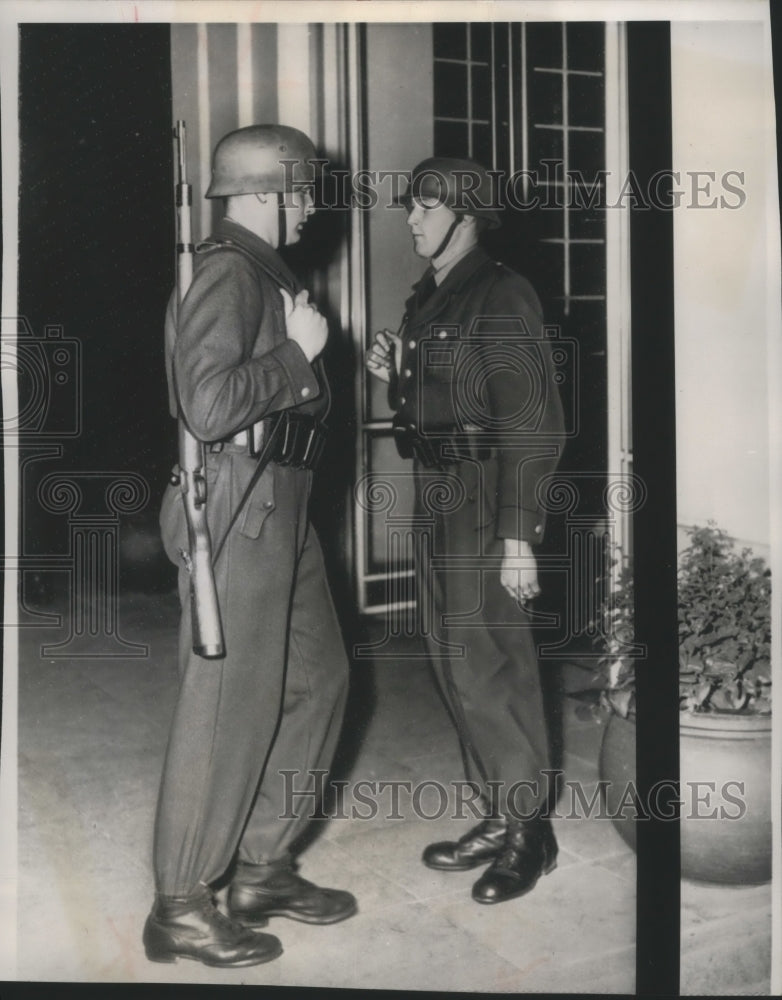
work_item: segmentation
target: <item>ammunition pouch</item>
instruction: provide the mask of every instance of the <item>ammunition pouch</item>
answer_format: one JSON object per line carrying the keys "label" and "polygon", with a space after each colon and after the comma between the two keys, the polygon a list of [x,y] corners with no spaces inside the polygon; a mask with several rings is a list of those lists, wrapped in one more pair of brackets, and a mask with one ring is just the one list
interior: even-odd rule
{"label": "ammunition pouch", "polygon": [[327,435],[326,425],[312,415],[285,410],[279,413],[273,418],[275,439],[270,459],[279,465],[303,469],[313,469],[317,465],[325,446]]}
{"label": "ammunition pouch", "polygon": [[[211,452],[227,451],[257,457],[264,454],[264,461],[301,469],[314,469],[320,459],[326,442],[328,430],[324,423],[311,415],[287,411],[282,411],[263,422],[263,435],[258,435],[253,431],[262,424],[255,425],[248,431],[242,431],[228,439],[211,443],[208,447]],[[273,434],[274,438],[270,452],[266,453],[263,446],[258,447],[256,439],[267,440]]]}
{"label": "ammunition pouch", "polygon": [[327,427],[323,422],[308,414],[301,414],[294,411],[283,411],[263,421],[262,442],[273,436],[271,451],[266,453],[263,446],[259,449],[255,440],[258,436],[253,430],[240,432],[229,439],[211,444],[208,449],[213,452],[228,451],[257,457],[263,452],[265,461],[301,469],[314,469],[322,454],[327,438]]}

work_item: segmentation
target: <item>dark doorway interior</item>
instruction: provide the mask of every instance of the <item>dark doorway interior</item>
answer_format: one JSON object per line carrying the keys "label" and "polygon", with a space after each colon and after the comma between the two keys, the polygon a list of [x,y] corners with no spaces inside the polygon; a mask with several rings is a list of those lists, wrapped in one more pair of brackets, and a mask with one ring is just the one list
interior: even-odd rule
{"label": "dark doorway interior", "polygon": [[[172,180],[170,46],[168,25],[34,24],[20,27],[20,166],[19,313],[23,317],[37,357],[46,366],[44,418],[25,427],[22,460],[28,460],[21,477],[24,552],[56,553],[69,536],[61,518],[45,512],[37,500],[37,484],[50,472],[72,471],[76,474],[131,471],[143,477],[149,488],[150,501],[138,517],[153,516],[175,454],[175,426],[167,414],[162,348],[162,322],[166,300],[174,280],[174,226]],[[45,340],[46,327],[61,327],[68,351],[64,374],[52,360],[53,344]],[[22,410],[35,391],[21,370],[19,390]]]}

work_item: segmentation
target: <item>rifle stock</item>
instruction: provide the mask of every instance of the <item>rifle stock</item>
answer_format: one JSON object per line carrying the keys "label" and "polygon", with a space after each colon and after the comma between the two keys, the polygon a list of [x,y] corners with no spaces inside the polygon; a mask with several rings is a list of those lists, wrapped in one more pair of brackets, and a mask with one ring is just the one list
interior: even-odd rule
{"label": "rifle stock", "polygon": [[[207,489],[205,471],[205,445],[191,433],[180,410],[178,421],[179,479],[187,525],[189,554],[187,562],[190,575],[190,595],[193,651],[198,655],[207,658],[218,658],[224,656],[225,650],[213,568],[211,539],[206,516]],[[176,190],[177,224],[177,301],[180,306],[192,281],[193,267],[193,248],[191,228],[191,185],[187,182],[185,122],[178,119],[174,132],[177,149],[177,177]]]}

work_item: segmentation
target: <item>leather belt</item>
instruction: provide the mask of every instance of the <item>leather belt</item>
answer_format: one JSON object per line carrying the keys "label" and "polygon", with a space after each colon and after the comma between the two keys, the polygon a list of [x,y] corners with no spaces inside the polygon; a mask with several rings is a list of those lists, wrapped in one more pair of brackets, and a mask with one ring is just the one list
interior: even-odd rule
{"label": "leather belt", "polygon": [[277,464],[303,469],[311,469],[315,467],[324,449],[327,433],[326,425],[313,416],[292,411],[283,411],[267,419],[269,427],[264,426],[267,421],[260,421],[228,438],[208,445],[211,452],[227,451],[255,456],[259,454],[267,434],[277,428],[268,460]]}
{"label": "leather belt", "polygon": [[225,449],[232,452],[243,453],[253,456],[259,454],[265,437],[264,421],[258,421],[249,428],[245,428],[231,436],[222,440],[210,443],[208,447],[210,452],[219,453]]}
{"label": "leather belt", "polygon": [[395,423],[393,427],[395,444],[400,457],[404,459],[414,458],[426,468],[442,468],[459,463],[464,460],[484,460],[490,458],[494,453],[492,448],[484,444],[473,434],[458,434],[445,432],[423,436],[413,427]]}

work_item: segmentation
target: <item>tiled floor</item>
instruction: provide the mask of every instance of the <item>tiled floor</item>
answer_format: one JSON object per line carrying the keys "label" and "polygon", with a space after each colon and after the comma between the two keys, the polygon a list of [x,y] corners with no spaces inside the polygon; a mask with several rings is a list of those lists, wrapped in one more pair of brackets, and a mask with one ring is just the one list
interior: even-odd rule
{"label": "tiled floor", "polygon": [[[378,796],[379,814],[370,819],[336,817],[321,823],[301,861],[303,876],[352,890],[361,909],[353,919],[331,927],[314,927],[280,919],[270,923],[286,949],[280,960],[258,967],[232,971],[211,970],[197,963],[150,964],[144,956],[139,935],[152,898],[150,843],[159,773],[176,686],[174,659],[176,604],[173,595],[133,596],[123,600],[121,623],[125,638],[150,644],[149,656],[141,659],[54,660],[41,657],[40,644],[57,640],[55,631],[24,630],[20,641],[18,977],[23,979],[54,980],[276,984],[498,992],[632,992],[634,988],[635,858],[609,822],[593,818],[555,820],[560,849],[559,866],[527,896],[496,907],[477,906],[468,894],[476,873],[434,873],[420,864],[420,851],[430,841],[462,832],[470,820],[415,818],[409,794],[400,794],[399,819],[387,818],[391,800]],[[374,664],[362,660],[354,667],[351,699],[335,776],[347,780],[451,781],[462,777],[457,742],[423,661],[398,658]],[[717,954],[708,946],[712,928],[721,942],[736,934],[737,912],[723,890],[700,886],[685,890],[684,933],[693,957],[684,984],[712,994],[725,974],[725,947]],[[565,777],[594,790],[601,726],[576,716],[578,702],[567,695],[590,681],[586,671],[566,666],[550,670],[549,683]],[[732,978],[760,993],[769,990],[762,948],[749,949]],[[740,890],[739,911],[755,921],[757,942],[768,923],[767,887]],[[347,793],[341,811],[349,816],[356,801]],[[438,803],[423,797],[423,808],[434,813]],[[46,927],[46,947],[41,947],[41,928]]]}

